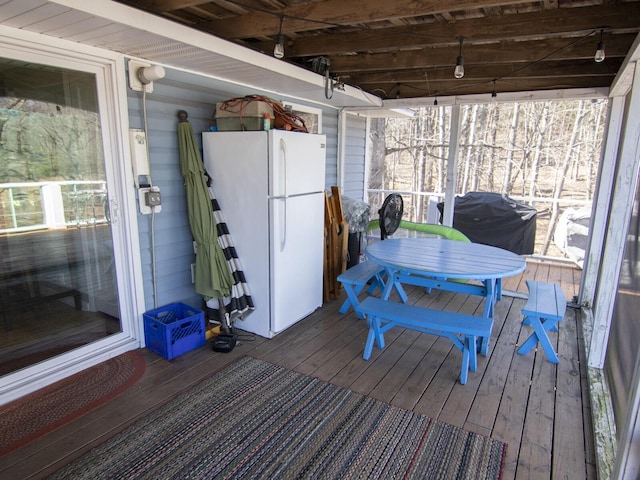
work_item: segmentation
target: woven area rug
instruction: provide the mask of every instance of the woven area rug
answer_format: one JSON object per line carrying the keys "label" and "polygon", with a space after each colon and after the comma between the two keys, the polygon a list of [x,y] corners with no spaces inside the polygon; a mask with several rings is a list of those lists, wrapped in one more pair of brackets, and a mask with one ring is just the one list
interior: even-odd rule
{"label": "woven area rug", "polygon": [[189,478],[228,479],[354,479],[500,479],[507,444],[448,425],[260,360],[244,357],[183,394],[55,474],[52,478],[95,479],[116,478],[139,479],[184,479]]}
{"label": "woven area rug", "polygon": [[140,378],[146,369],[146,361],[139,351],[131,351],[103,362],[8,404],[0,406],[0,456],[5,455],[52,431],[107,402],[126,390]]}

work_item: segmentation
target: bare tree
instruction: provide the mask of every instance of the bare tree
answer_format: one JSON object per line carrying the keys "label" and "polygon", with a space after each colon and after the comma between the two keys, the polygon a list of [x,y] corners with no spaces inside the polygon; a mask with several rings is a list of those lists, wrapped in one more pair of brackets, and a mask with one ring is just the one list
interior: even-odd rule
{"label": "bare tree", "polygon": [[582,122],[587,112],[583,107],[584,103],[580,102],[574,122],[570,141],[565,152],[564,159],[558,170],[558,176],[555,185],[553,194],[552,213],[547,232],[542,248],[541,254],[545,255],[549,247],[559,215],[559,209],[557,200],[561,197],[567,173],[574,151],[577,146],[577,140]]}
{"label": "bare tree", "polygon": [[514,152],[516,148],[516,140],[518,131],[519,111],[519,104],[515,102],[509,134],[507,157],[506,162],[501,193],[508,194],[511,192],[512,184],[511,176],[513,168],[514,156]]}
{"label": "bare tree", "polygon": [[478,112],[478,104],[473,104],[467,125],[467,138],[465,152],[466,150],[463,166],[462,184],[460,190],[463,194],[467,192],[470,181],[470,176],[472,160],[472,153],[474,149],[474,137],[476,129],[476,124]]}

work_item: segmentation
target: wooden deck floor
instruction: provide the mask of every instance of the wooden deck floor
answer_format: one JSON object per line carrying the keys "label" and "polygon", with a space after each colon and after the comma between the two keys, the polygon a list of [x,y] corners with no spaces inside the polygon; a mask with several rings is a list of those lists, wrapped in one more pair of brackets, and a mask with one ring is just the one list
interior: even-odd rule
{"label": "wooden deck floor", "polygon": [[[529,327],[522,327],[520,310],[526,301],[520,296],[506,296],[496,306],[496,322],[488,357],[479,357],[478,372],[470,372],[468,383],[463,386],[458,383],[460,352],[446,339],[397,328],[386,334],[387,347],[381,352],[375,348],[370,362],[361,360],[367,325],[352,313],[341,315],[338,311],[345,294],[341,298],[326,304],[307,318],[271,340],[246,338],[230,354],[214,353],[206,346],[169,362],[146,350],[147,371],[137,384],[113,401],[10,455],[0,459],[0,476],[4,479],[42,478],[84,453],[183,391],[242,355],[251,355],[437,419],[508,443],[504,479],[596,479],[593,435],[580,328],[575,311],[570,307],[558,333],[552,334],[560,360],[560,365],[549,364],[542,351],[523,356],[516,353],[517,346],[529,336]],[[525,279],[560,282],[569,300],[578,292],[580,270],[549,263],[530,262],[522,275],[505,280],[504,291],[526,293]],[[443,292],[426,294],[423,289],[408,289],[411,303],[472,313],[483,307],[478,298]]]}

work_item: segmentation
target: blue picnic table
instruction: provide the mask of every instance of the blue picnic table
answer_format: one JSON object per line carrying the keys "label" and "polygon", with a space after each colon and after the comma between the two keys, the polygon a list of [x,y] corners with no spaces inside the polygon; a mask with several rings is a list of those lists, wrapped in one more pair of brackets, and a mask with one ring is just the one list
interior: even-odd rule
{"label": "blue picnic table", "polygon": [[[470,243],[438,238],[399,238],[389,239],[370,245],[365,252],[366,258],[385,268],[386,278],[382,298],[387,301],[394,287],[404,303],[408,299],[401,285],[408,284],[469,294],[478,295],[485,297],[483,317],[493,320],[495,303],[501,298],[502,288],[502,279],[522,272],[526,266],[524,258],[512,252],[496,247],[475,243]],[[483,355],[487,355],[489,338],[485,337],[481,340],[480,351]]]}

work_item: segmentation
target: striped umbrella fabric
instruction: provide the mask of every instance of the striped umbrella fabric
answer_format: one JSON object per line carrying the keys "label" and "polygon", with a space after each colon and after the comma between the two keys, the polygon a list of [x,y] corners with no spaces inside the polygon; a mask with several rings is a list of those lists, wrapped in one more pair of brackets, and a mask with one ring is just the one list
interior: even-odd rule
{"label": "striped umbrella fabric", "polygon": [[[209,185],[208,189],[212,207],[213,217],[217,228],[218,238],[218,243],[223,251],[233,278],[233,282],[230,296],[221,299],[224,303],[226,312],[233,318],[243,314],[255,308],[243,269],[222,211],[213,191]],[[218,299],[212,299],[206,302],[207,310],[218,310],[220,305]],[[208,312],[210,318],[212,317],[211,312]],[[210,178],[208,183],[211,183]]]}

